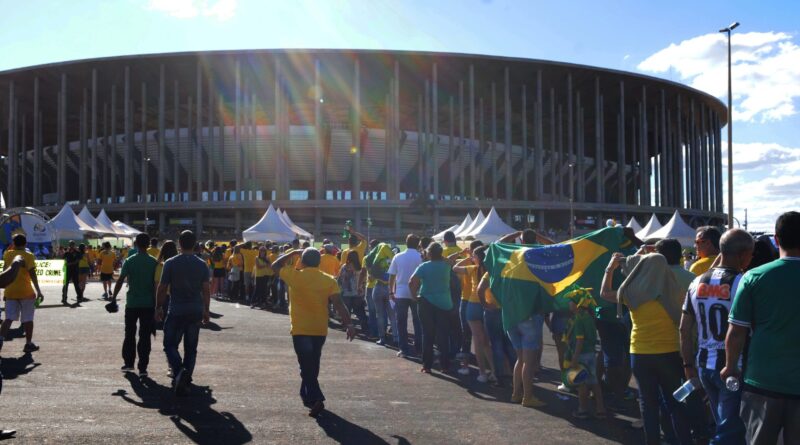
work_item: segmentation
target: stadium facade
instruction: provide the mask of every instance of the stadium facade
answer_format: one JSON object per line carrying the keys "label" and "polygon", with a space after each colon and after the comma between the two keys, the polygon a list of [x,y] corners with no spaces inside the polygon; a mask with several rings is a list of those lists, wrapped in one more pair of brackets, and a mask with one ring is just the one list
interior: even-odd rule
{"label": "stadium facade", "polygon": [[160,231],[189,226],[208,231],[241,230],[257,219],[270,202],[289,211],[296,223],[315,233],[338,233],[346,219],[396,234],[404,230],[434,230],[460,222],[465,213],[494,206],[511,225],[567,228],[571,210],[578,221],[589,222],[654,213],[667,216],[677,209],[693,223],[723,223],[721,128],[727,123],[727,108],[712,96],[677,83],[621,71],[548,61],[461,54],[352,50],[246,50],[127,56],[49,64],[0,72],[0,152],[5,153],[3,192],[7,206],[34,206],[52,215],[65,203],[86,204],[131,224],[142,224],[146,213]]}

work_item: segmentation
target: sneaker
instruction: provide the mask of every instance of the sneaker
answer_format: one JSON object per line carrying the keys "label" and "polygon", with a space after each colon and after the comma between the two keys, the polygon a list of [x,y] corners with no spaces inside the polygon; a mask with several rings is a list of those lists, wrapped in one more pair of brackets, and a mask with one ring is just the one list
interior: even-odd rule
{"label": "sneaker", "polygon": [[146,377],[148,376],[148,372],[145,370],[140,370],[138,374],[140,378]]}
{"label": "sneaker", "polygon": [[31,342],[26,344],[23,349],[23,352],[28,353],[38,351],[40,348],[35,344]]}
{"label": "sneaker", "polygon": [[121,372],[125,373],[129,372],[133,372],[134,370],[133,366],[123,366],[120,368]]}
{"label": "sneaker", "polygon": [[185,369],[181,368],[173,380],[173,384],[172,387],[173,391],[177,396],[181,392],[184,385],[184,382],[183,382],[185,374]]}
{"label": "sneaker", "polygon": [[630,423],[630,427],[634,429],[642,429],[643,427],[643,420],[641,419],[637,419]]}
{"label": "sneaker", "polygon": [[399,358],[406,358],[407,354],[406,353],[402,351],[398,351],[397,356]]}
{"label": "sneaker", "polygon": [[516,404],[521,404],[523,400],[523,396],[522,394],[516,395],[512,394],[511,399],[510,397],[510,402]]}
{"label": "sneaker", "polygon": [[376,345],[382,346],[386,346],[387,344],[387,343],[385,339],[382,338],[377,341],[376,340]]}
{"label": "sneaker", "polygon": [[172,378],[174,377],[172,370],[171,369],[166,372],[167,377]]}
{"label": "sneaker", "polygon": [[325,406],[323,401],[317,401],[312,405],[309,411],[308,415],[311,417],[316,417],[324,410]]}
{"label": "sneaker", "polygon": [[460,367],[457,372],[461,375],[469,375],[471,371],[470,371],[469,367]]}
{"label": "sneaker", "polygon": [[489,379],[486,374],[480,373],[477,378],[476,380],[480,383],[486,383],[490,380]]}
{"label": "sneaker", "polygon": [[523,398],[522,402],[521,403],[523,407],[530,408],[540,408],[545,406],[546,404],[542,401],[538,399],[535,397],[531,397],[527,398]]}
{"label": "sneaker", "polygon": [[108,293],[104,292],[102,295],[102,297],[104,300],[108,298]]}

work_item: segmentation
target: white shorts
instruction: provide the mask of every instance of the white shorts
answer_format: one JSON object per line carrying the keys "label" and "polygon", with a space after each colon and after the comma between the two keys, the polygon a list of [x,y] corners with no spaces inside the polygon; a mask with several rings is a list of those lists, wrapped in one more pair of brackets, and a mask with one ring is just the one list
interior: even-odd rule
{"label": "white shorts", "polygon": [[6,319],[13,321],[20,321],[21,323],[32,322],[34,318],[35,304],[35,299],[25,299],[23,300],[6,300],[5,310],[6,312]]}

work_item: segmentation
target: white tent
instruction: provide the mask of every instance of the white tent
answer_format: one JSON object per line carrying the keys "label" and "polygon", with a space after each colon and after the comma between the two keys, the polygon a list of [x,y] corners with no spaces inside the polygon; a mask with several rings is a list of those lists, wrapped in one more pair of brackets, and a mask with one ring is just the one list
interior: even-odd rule
{"label": "white tent", "polygon": [[92,215],[87,206],[85,206],[77,216],[85,223],[94,229],[94,231],[100,235],[105,236],[116,236],[116,231],[112,228],[108,227],[96,220]]}
{"label": "white tent", "polygon": [[[132,234],[115,225],[111,220],[106,213],[104,209],[103,208],[95,219],[95,220],[102,225],[113,230],[114,234],[108,236],[121,237],[131,237]],[[137,230],[136,234],[140,233]]]}
{"label": "white tent", "polygon": [[461,224],[458,225],[456,229],[453,230],[454,234],[454,235],[458,236],[458,234],[468,228],[470,224],[471,224],[473,220],[471,216],[467,214]]}
{"label": "white tent", "polygon": [[676,210],[669,222],[660,229],[650,234],[647,238],[653,239],[658,238],[658,239],[673,238],[678,240],[684,248],[689,248],[693,247],[695,239],[696,231],[687,224],[685,222],[677,210]]}
{"label": "white tent", "polygon": [[465,236],[472,232],[476,228],[483,223],[485,217],[483,213],[479,210],[478,214],[476,216],[470,224],[464,229],[456,233],[457,239],[465,239]]}
{"label": "white tent", "polygon": [[489,213],[480,225],[464,235],[466,237],[482,241],[486,244],[493,242],[503,236],[516,231],[517,230],[504,223],[503,221],[497,213],[494,207],[492,207]]}
{"label": "white tent", "polygon": [[648,239],[649,235],[656,231],[662,227],[655,214],[652,214],[650,219],[643,229],[636,233],[636,237],[642,240]]}
{"label": "white tent", "polygon": [[293,229],[286,224],[271,204],[260,220],[251,227],[245,230],[242,235],[245,242],[250,241],[265,241],[269,240],[277,242],[288,242],[296,239],[296,234]]}
{"label": "white tent", "polygon": [[134,237],[142,232],[118,220],[112,223],[115,228],[121,231],[127,235],[123,236]]}
{"label": "white tent", "polygon": [[445,233],[449,231],[453,231],[459,227],[459,225],[458,224],[450,227],[438,233],[432,237],[433,240],[437,242],[442,242],[444,238]]}
{"label": "white tent", "polygon": [[301,237],[309,239],[313,239],[313,235],[295,224],[291,219],[288,214],[285,210],[278,209],[277,212],[282,221],[290,228],[294,231],[294,233]]}
{"label": "white tent", "polygon": [[80,240],[87,236],[92,237],[98,236],[95,229],[84,222],[75,215],[69,204],[65,204],[61,211],[47,223],[49,229],[52,235],[55,240]]}
{"label": "white tent", "polygon": [[632,217],[626,226],[627,228],[631,228],[634,232],[635,233],[637,233],[642,230],[642,227],[636,219],[635,217]]}

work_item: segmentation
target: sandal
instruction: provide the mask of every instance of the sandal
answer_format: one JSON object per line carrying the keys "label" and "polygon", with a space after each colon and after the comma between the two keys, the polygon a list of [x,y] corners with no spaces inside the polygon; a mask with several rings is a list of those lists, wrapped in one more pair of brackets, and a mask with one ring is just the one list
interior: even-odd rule
{"label": "sandal", "polygon": [[587,412],[583,411],[574,411],[572,414],[573,418],[581,420],[585,420],[589,418],[589,414]]}

